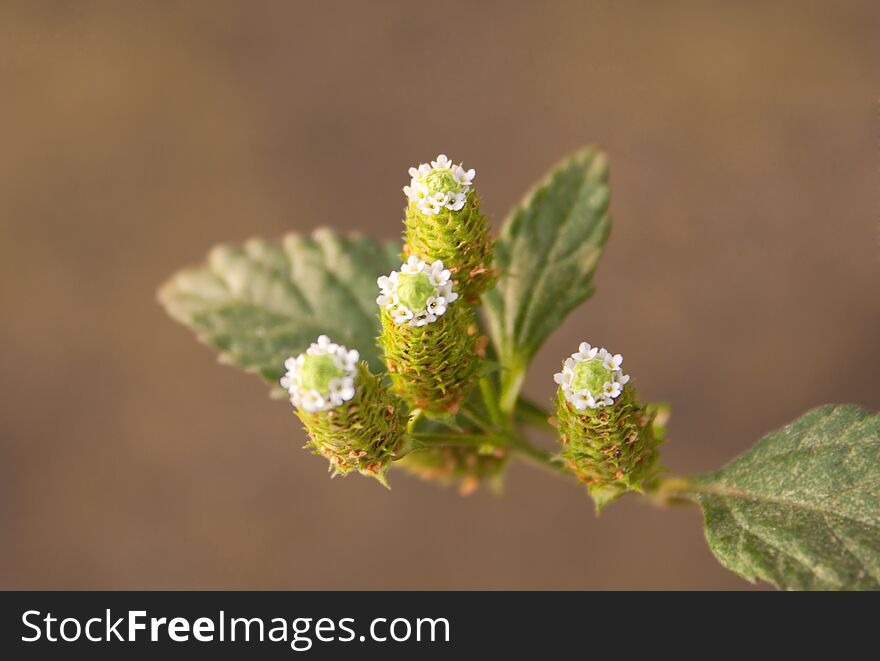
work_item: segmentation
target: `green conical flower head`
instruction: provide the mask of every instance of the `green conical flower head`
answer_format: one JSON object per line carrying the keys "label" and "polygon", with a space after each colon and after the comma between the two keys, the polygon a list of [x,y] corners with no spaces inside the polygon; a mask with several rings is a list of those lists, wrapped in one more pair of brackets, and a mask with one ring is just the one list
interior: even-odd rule
{"label": "green conical flower head", "polygon": [[358,352],[333,343],[327,336],[320,336],[303,355],[285,361],[287,371],[280,384],[286,388],[310,439],[307,447],[328,459],[334,475],[356,471],[376,479],[387,487],[386,473],[390,463],[403,457],[409,451],[410,443],[406,430],[407,416],[399,410],[388,388],[381,383],[381,378],[370,373],[365,363],[359,363]]}
{"label": "green conical flower head", "polygon": [[657,448],[662,439],[654,424],[657,411],[640,404],[627,376],[621,371],[622,357],[582,342],[578,351],[565,361],[562,372],[555,374],[554,379],[559,386],[556,398],[556,418],[562,450],[560,455],[568,467],[587,487],[599,510],[629,490],[641,491],[644,483],[655,476],[657,468]]}
{"label": "green conical flower head", "polygon": [[379,341],[395,392],[415,409],[420,409],[433,416],[442,416],[455,413],[472,383],[478,361],[478,353],[485,346],[478,337],[474,311],[460,302],[448,269],[438,260],[430,265],[412,256],[400,269],[378,279],[381,295],[376,299],[380,307],[381,331]]}
{"label": "green conical flower head", "polygon": [[405,216],[405,253],[430,262],[440,259],[451,272],[457,284],[458,292],[468,305],[479,304],[479,297],[494,281],[492,246],[485,217],[480,211],[478,197],[473,186],[474,170],[466,170],[460,165],[455,165],[444,155],[439,155],[436,160],[410,169],[411,183],[403,189],[409,201]]}

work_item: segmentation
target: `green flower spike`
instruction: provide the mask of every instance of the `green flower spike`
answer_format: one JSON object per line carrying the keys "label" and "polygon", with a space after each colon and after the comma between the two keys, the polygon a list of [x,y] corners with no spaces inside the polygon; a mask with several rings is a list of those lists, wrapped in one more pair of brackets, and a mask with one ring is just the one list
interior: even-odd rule
{"label": "green flower spike", "polygon": [[627,376],[621,371],[622,357],[582,342],[578,351],[565,361],[562,372],[555,374],[554,379],[559,386],[556,399],[556,417],[562,449],[560,454],[568,467],[587,487],[599,511],[629,490],[641,491],[644,483],[656,475],[657,448],[662,440],[654,425],[657,410],[641,406]]}
{"label": "green flower spike", "polygon": [[485,347],[477,338],[477,327],[473,310],[461,303],[455,304],[459,297],[453,288],[450,271],[438,260],[429,265],[413,256],[397,270],[376,280],[382,292],[376,301],[380,305],[381,330],[379,341],[395,392],[415,409],[421,409],[431,417],[443,417],[456,413],[473,379],[478,363],[478,353]]}
{"label": "green flower spike", "polygon": [[354,471],[376,479],[387,487],[386,473],[390,463],[405,456],[411,447],[406,430],[407,416],[398,410],[388,389],[381,384],[381,378],[371,374],[363,361],[359,363],[358,352],[333,343],[323,334],[303,355],[285,361],[287,371],[280,384],[289,391],[291,401],[310,438],[307,447],[328,459],[333,476]]}
{"label": "green flower spike", "polygon": [[478,199],[472,183],[476,172],[454,164],[444,155],[439,155],[436,160],[410,169],[411,183],[403,189],[409,201],[405,216],[405,254],[430,262],[440,259],[455,279],[459,293],[468,305],[477,305],[482,292],[489,288],[496,277],[492,268],[492,245],[485,216],[480,212]]}

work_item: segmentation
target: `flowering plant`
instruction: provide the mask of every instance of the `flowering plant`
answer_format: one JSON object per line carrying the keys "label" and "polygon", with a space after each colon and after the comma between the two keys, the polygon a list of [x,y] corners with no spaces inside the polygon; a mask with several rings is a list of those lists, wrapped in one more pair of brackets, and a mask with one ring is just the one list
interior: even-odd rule
{"label": "flowering plant", "polygon": [[[387,472],[395,466],[428,479],[458,483],[464,493],[484,483],[498,484],[511,460],[520,459],[583,483],[599,511],[625,494],[638,494],[658,504],[691,503],[703,508],[707,543],[723,564],[749,580],[762,579],[787,589],[880,589],[880,416],[854,406],[831,405],[812,410],[714,473],[677,478],[659,463],[659,448],[665,441],[669,406],[641,401],[619,354],[582,342],[552,378],[557,387],[551,411],[522,396],[521,389],[532,357],[570,311],[593,294],[592,279],[611,227],[606,156],[589,148],[565,160],[515,208],[493,241],[474,186],[476,172],[443,156],[409,169],[402,248],[322,229],[307,237],[290,234],[277,243],[255,239],[240,247],[219,246],[211,252],[205,265],[179,272],[160,289],[160,300],[171,315],[220,352],[222,360],[258,374],[274,386],[273,393],[288,398],[310,437],[307,447],[328,460],[333,476],[356,472],[387,484]],[[555,451],[531,442],[524,432],[530,426],[553,434]]]}

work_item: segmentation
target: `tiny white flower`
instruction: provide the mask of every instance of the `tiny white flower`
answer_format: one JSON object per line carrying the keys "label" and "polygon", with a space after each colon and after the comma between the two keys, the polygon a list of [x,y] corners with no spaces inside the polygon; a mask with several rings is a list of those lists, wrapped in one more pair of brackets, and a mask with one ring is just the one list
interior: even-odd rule
{"label": "tiny white flower", "polygon": [[454,211],[460,210],[464,205],[466,201],[466,194],[459,192],[457,193],[447,193],[448,200],[445,205],[447,209]]}
{"label": "tiny white flower", "polygon": [[453,167],[453,176],[456,182],[461,186],[468,187],[471,185],[475,175],[475,170],[471,169],[467,171],[460,165]]}
{"label": "tiny white flower", "polygon": [[427,189],[422,184],[417,184],[414,186],[405,186],[403,190],[408,199],[414,202],[418,203],[427,199],[428,195]]}
{"label": "tiny white flower", "polygon": [[437,156],[437,160],[431,162],[431,166],[436,170],[446,170],[451,169],[453,165],[446,155],[441,154]]}
{"label": "tiny white flower", "polygon": [[428,197],[428,202],[434,213],[439,213],[440,209],[446,206],[453,194],[449,192],[438,192]]}
{"label": "tiny white flower", "polygon": [[414,315],[407,307],[399,306],[391,310],[391,314],[394,321],[398,324],[402,324],[412,319]]}
{"label": "tiny white flower", "polygon": [[453,302],[459,298],[459,295],[453,291],[453,286],[451,282],[449,282],[445,285],[437,288],[438,295],[446,299],[447,304]]}
{"label": "tiny white flower", "polygon": [[426,304],[426,310],[435,318],[445,313],[447,305],[445,297],[440,296],[436,297],[430,297]]}
{"label": "tiny white flower", "polygon": [[571,356],[576,360],[583,361],[592,359],[596,357],[599,350],[598,348],[593,348],[589,343],[584,342],[579,345],[579,351]]}
{"label": "tiny white flower", "polygon": [[412,327],[420,327],[436,321],[436,316],[432,314],[427,310],[421,310],[413,317],[409,324]]}
{"label": "tiny white flower", "polygon": [[428,274],[431,284],[437,287],[443,287],[448,283],[452,273],[447,269],[444,268],[442,261],[437,260],[432,263]]}
{"label": "tiny white flower", "polygon": [[340,347],[337,354],[340,361],[340,366],[344,371],[349,372],[354,371],[360,358],[358,350],[348,350],[344,347]]}
{"label": "tiny white flower", "polygon": [[304,390],[300,396],[300,407],[309,412],[315,412],[324,408],[327,402],[317,390]]}
{"label": "tiny white flower", "polygon": [[380,288],[383,294],[389,294],[393,291],[396,279],[397,279],[397,273],[395,270],[389,277],[384,275],[377,278],[377,284]]}
{"label": "tiny white flower", "polygon": [[338,406],[345,402],[350,400],[354,397],[355,391],[353,378],[349,377],[333,379],[329,385],[329,398],[333,405]]}
{"label": "tiny white flower", "polygon": [[596,403],[591,394],[587,391],[578,391],[580,392],[573,393],[569,401],[574,405],[577,410],[584,410],[587,408],[596,408]]}
{"label": "tiny white flower", "polygon": [[[400,272],[404,274],[413,274],[422,271],[426,265],[426,263],[415,256],[410,256],[407,261],[407,262],[401,265]],[[399,279],[399,275],[395,278],[395,272],[393,272],[389,278]]]}
{"label": "tiny white flower", "polygon": [[571,376],[570,372],[564,372],[554,373],[554,381],[559,385],[564,386],[568,386],[571,380]]}
{"label": "tiny white flower", "polygon": [[605,356],[603,363],[606,368],[613,371],[620,370],[620,366],[623,362],[623,358],[621,354],[611,355],[609,354]]}
{"label": "tiny white flower", "polygon": [[320,355],[328,353],[335,353],[338,347],[339,346],[331,342],[329,337],[325,335],[322,335],[318,337],[316,342],[312,343],[307,351],[307,354],[312,355]]}
{"label": "tiny white flower", "polygon": [[621,390],[621,384],[615,381],[611,381],[605,383],[603,387],[603,392],[606,397],[615,398],[620,394]]}
{"label": "tiny white flower", "polygon": [[439,214],[439,207],[435,206],[427,199],[419,203],[418,207],[417,207],[420,213],[427,215],[434,215]]}

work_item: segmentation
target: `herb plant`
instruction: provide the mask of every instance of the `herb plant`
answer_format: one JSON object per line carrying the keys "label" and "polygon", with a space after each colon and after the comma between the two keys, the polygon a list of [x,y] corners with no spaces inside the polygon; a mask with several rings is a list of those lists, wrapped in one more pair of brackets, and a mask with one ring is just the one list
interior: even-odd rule
{"label": "herb plant", "polygon": [[[741,456],[712,474],[685,477],[672,476],[659,462],[659,447],[664,441],[668,407],[641,401],[620,354],[582,342],[552,376],[559,387],[550,411],[520,395],[530,361],[544,341],[593,290],[591,282],[611,227],[607,159],[595,149],[586,149],[565,160],[523,200],[493,241],[474,186],[475,173],[443,157],[410,169],[402,248],[319,228],[309,238],[291,233],[278,243],[255,238],[240,247],[216,246],[203,266],[181,271],[161,288],[159,298],[171,316],[194,330],[200,340],[220,351],[220,360],[260,375],[273,386],[273,393],[289,398],[309,437],[308,447],[328,460],[332,474],[360,473],[387,485],[392,466],[469,490],[484,482],[498,482],[510,460],[520,459],[583,482],[598,511],[629,492],[663,503],[695,503],[703,509],[707,543],[722,564],[748,580],[762,579],[784,589],[880,589],[880,416],[852,405],[823,405],[767,436]],[[531,443],[522,432],[528,426],[554,434],[559,452],[550,453]]]}

